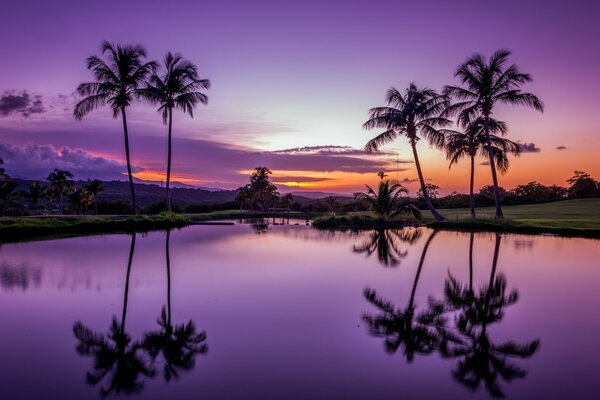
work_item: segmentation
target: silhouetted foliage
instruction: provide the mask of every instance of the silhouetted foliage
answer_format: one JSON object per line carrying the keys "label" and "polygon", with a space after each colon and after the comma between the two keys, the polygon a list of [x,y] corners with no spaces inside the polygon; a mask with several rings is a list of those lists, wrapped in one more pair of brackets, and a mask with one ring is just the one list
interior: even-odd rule
{"label": "silhouetted foliage", "polygon": [[256,167],[250,178],[250,183],[238,189],[238,193],[236,198],[236,202],[242,209],[257,210],[265,211],[274,206],[279,198],[279,194],[275,185],[271,182],[269,177],[272,173],[268,168],[259,166],[260,167]]}

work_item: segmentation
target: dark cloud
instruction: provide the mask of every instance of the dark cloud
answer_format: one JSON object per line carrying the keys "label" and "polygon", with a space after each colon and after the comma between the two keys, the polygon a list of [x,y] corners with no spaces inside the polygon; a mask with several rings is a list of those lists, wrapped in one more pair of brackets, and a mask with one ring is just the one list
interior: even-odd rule
{"label": "dark cloud", "polygon": [[[26,178],[42,179],[54,168],[66,169],[74,173],[77,179],[91,178],[114,179],[123,179],[126,168],[125,164],[120,161],[95,155],[89,151],[79,148],[71,148],[66,146],[58,148],[52,145],[29,144],[18,146],[0,141],[0,156],[5,162],[5,167],[8,173],[12,176]],[[141,169],[133,167],[135,172]]]}
{"label": "dark cloud", "polygon": [[525,142],[526,143],[518,142],[521,148],[521,151],[524,153],[536,153],[541,151],[542,150],[533,143],[529,143]]}
{"label": "dark cloud", "polygon": [[556,150],[566,150],[567,148],[566,146],[562,145],[558,146],[557,145]]}
{"label": "dark cloud", "polygon": [[271,179],[276,183],[281,182],[301,182],[306,183],[317,182],[321,182],[333,180],[333,178],[329,178],[325,177],[321,178],[317,177],[313,177],[291,176],[275,176]]}
{"label": "dark cloud", "polygon": [[[396,154],[388,151],[368,152],[348,146],[326,145],[319,146],[308,146],[292,148],[274,151],[274,153],[281,154],[316,154],[325,155],[366,156],[372,156],[391,155]],[[404,163],[408,161],[400,161]]]}
{"label": "dark cloud", "polygon": [[416,179],[405,177],[398,182],[403,183],[404,183],[408,184],[418,182],[418,179],[414,178]]}
{"label": "dark cloud", "polygon": [[12,91],[5,91],[0,98],[0,116],[5,117],[14,114],[20,115],[26,118],[33,114],[38,114],[46,111],[43,104],[42,97],[39,95],[33,95],[25,91],[20,92],[20,93]]}

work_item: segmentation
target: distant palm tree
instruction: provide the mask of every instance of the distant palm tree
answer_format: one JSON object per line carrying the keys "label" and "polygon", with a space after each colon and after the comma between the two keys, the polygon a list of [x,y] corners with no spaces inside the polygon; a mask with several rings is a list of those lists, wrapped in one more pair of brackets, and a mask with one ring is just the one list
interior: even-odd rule
{"label": "distant palm tree", "polygon": [[92,200],[91,194],[84,188],[80,188],[72,191],[67,195],[75,213],[80,214],[89,206]]}
{"label": "distant palm tree", "polygon": [[290,193],[288,193],[281,197],[280,202],[281,206],[288,209],[288,211],[294,202],[294,199],[292,194]]}
{"label": "distant palm tree", "polygon": [[114,119],[121,115],[123,126],[127,167],[134,214],[137,214],[136,200],[130,158],[129,139],[126,115],[126,110],[139,95],[139,91],[146,83],[147,76],[155,69],[155,62],[142,62],[146,55],[145,50],[140,46],[120,46],[104,41],[101,46],[101,54],[109,53],[106,61],[97,56],[92,56],[87,59],[87,68],[92,70],[96,81],[81,83],[77,89],[78,95],[85,97],[74,107],[74,115],[76,119],[80,120],[91,111],[108,104],[112,110]]}
{"label": "distant palm tree", "polygon": [[46,188],[39,181],[35,181],[28,184],[28,188],[27,195],[32,200],[33,210],[37,210],[37,206],[41,197],[45,196]]}
{"label": "distant palm tree", "polygon": [[400,248],[400,242],[412,244],[421,236],[421,229],[406,228],[400,229],[386,229],[380,228],[370,232],[367,240],[360,245],[354,245],[352,250],[356,253],[365,253],[367,257],[371,256],[375,252],[379,261],[384,267],[394,267],[400,264],[401,259],[407,256],[408,252]]}
{"label": "distant palm tree", "polygon": [[108,334],[97,334],[78,320],[73,327],[73,332],[78,341],[77,352],[85,356],[94,355],[94,369],[86,374],[88,384],[95,385],[108,379],[108,386],[101,386],[101,393],[104,398],[112,394],[129,394],[141,392],[143,388],[143,381],[140,381],[140,375],[150,377],[154,375],[154,371],[148,363],[144,356],[142,343],[131,339],[125,328],[128,300],[128,294],[132,261],[135,249],[136,235],[134,232],[131,240],[125,284],[122,314],[120,323],[114,316]]}
{"label": "distant palm tree", "polygon": [[206,338],[206,332],[196,332],[195,324],[190,319],[189,323],[172,326],[171,300],[170,231],[166,232],[166,256],[167,278],[167,306],[162,308],[161,316],[157,321],[160,327],[159,331],[147,333],[144,338],[143,345],[154,361],[160,353],[164,360],[163,373],[166,381],[170,381],[172,377],[178,378],[178,370],[191,370],[195,364],[195,356],[198,354],[204,354],[208,351],[208,347],[205,342]]}
{"label": "distant palm tree", "polygon": [[60,213],[63,214],[64,212],[64,196],[72,190],[74,186],[73,178],[73,174],[69,171],[56,168],[48,175],[47,180],[50,184],[50,188],[53,193],[59,201],[59,205]]}
{"label": "distant palm tree", "polygon": [[417,354],[427,355],[437,350],[441,337],[440,332],[444,323],[443,316],[444,308],[438,303],[430,302],[429,307],[420,313],[416,313],[415,296],[418,283],[429,246],[438,231],[433,231],[425,243],[418,266],[408,303],[405,308],[397,308],[390,302],[378,296],[376,291],[367,288],[364,292],[365,298],[383,313],[378,315],[364,314],[363,319],[369,327],[371,335],[385,338],[385,349],[390,353],[395,353],[402,346],[407,362],[412,362]]}
{"label": "distant palm tree", "polygon": [[88,180],[87,184],[86,184],[85,188],[87,191],[92,197],[94,205],[94,212],[96,216],[98,213],[97,202],[97,198],[99,194],[105,190],[102,180],[95,179],[93,180]]}
{"label": "distant palm tree", "polygon": [[325,200],[330,211],[334,211],[336,206],[338,205],[338,203],[337,199],[333,196],[330,195],[325,198]]}
{"label": "distant palm tree", "polygon": [[5,174],[0,180],[0,201],[2,201],[2,216],[5,216],[6,210],[10,202],[12,197],[15,193],[15,190],[18,186],[18,184]]}
{"label": "distant palm tree", "polygon": [[[470,210],[472,218],[476,216],[474,197],[475,158],[479,155],[485,157],[489,156],[488,147],[488,138],[485,133],[485,123],[483,118],[480,117],[469,123],[464,132],[454,132],[447,135],[446,140],[446,145],[447,157],[450,161],[449,169],[462,158],[467,157],[470,159]],[[519,155],[522,149],[519,144],[497,135],[506,133],[507,127],[504,122],[489,118],[489,140],[491,143],[495,162],[502,173],[506,172],[509,166],[508,153]]]}
{"label": "distant palm tree", "polygon": [[365,151],[375,151],[385,144],[394,140],[399,136],[406,136],[412,149],[414,159],[425,202],[436,220],[441,221],[446,220],[433,206],[428,195],[417,151],[416,144],[422,135],[430,144],[439,148],[443,147],[445,129],[440,129],[451,124],[450,120],[440,114],[450,105],[445,97],[440,95],[434,90],[427,88],[419,88],[412,82],[403,94],[393,87],[388,90],[386,98],[387,106],[371,108],[369,120],[363,124],[363,128],[368,130],[376,128],[386,129],[385,131],[369,141],[365,147]]}
{"label": "distant palm tree", "polygon": [[458,122],[463,126],[467,126],[479,117],[483,116],[484,132],[487,140],[488,152],[493,181],[496,207],[496,218],[503,218],[498,187],[495,157],[491,136],[491,120],[495,105],[499,104],[524,105],[543,112],[543,103],[532,93],[522,92],[520,88],[523,84],[532,80],[529,74],[520,72],[517,66],[513,64],[507,67],[508,58],[511,53],[506,50],[497,50],[488,61],[480,54],[473,55],[457,68],[454,76],[459,77],[464,87],[458,86],[446,86],[444,90],[445,95],[455,98],[458,102],[447,109],[448,114],[458,113]]}
{"label": "distant palm tree", "polygon": [[166,197],[167,211],[171,212],[170,184],[172,151],[172,121],[173,109],[179,109],[193,118],[193,109],[199,103],[208,104],[208,97],[201,90],[209,88],[210,84],[209,79],[199,79],[197,68],[194,64],[185,60],[179,55],[168,52],[163,62],[165,70],[164,74],[152,73],[148,87],[141,92],[146,99],[159,105],[158,111],[162,114],[163,123],[168,124],[168,152],[166,186]]}
{"label": "distant palm tree", "polygon": [[406,188],[399,184],[391,184],[387,179],[386,181],[380,180],[377,193],[370,186],[366,185],[367,191],[364,193],[357,194],[358,200],[362,202],[363,206],[372,211],[379,219],[383,221],[391,219],[403,214],[411,214],[416,218],[420,218],[420,211],[411,203],[401,197],[409,192]]}

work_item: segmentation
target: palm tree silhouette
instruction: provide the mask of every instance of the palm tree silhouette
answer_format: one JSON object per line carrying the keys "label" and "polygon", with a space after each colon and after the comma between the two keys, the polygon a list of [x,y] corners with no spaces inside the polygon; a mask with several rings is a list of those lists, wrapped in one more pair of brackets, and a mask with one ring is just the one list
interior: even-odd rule
{"label": "palm tree silhouette", "polygon": [[64,212],[64,195],[73,189],[74,185],[73,179],[73,174],[69,171],[61,169],[56,168],[48,175],[47,179],[50,184],[50,188],[59,201],[59,205],[60,213],[63,214]]}
{"label": "palm tree silhouette", "polygon": [[510,52],[506,50],[497,50],[488,61],[480,54],[473,55],[457,68],[454,76],[459,77],[464,87],[458,86],[446,86],[444,90],[445,95],[455,98],[459,101],[446,109],[446,113],[451,114],[458,113],[458,124],[466,127],[481,115],[483,119],[484,129],[493,182],[496,207],[496,218],[503,218],[498,187],[495,158],[491,136],[491,118],[496,104],[524,105],[543,112],[543,104],[538,97],[531,93],[521,91],[520,86],[532,80],[531,75],[520,72],[519,68],[514,64],[506,66]]}
{"label": "palm tree silhouette", "polygon": [[[86,379],[89,385],[101,384],[101,396],[106,397],[113,393],[131,394],[142,391],[144,383],[140,378],[153,376],[154,372],[144,357],[142,343],[137,341],[133,341],[125,329],[128,299],[128,294],[132,261],[135,248],[136,236],[135,232],[132,236],[127,269],[124,294],[122,314],[120,323],[114,315],[107,334],[96,333],[79,321],[74,324],[73,329],[74,334],[78,341],[77,352],[83,356],[94,356],[94,365],[93,370],[86,373]],[[109,381],[107,386],[102,385],[103,381]]]}
{"label": "palm tree silhouette", "polygon": [[160,327],[160,330],[145,334],[143,345],[154,361],[157,357],[161,353],[164,361],[163,374],[166,381],[170,381],[173,377],[177,378],[179,374],[178,370],[190,370],[194,368],[195,364],[195,358],[197,354],[206,354],[208,347],[205,342],[206,338],[206,331],[196,332],[195,324],[191,320],[184,324],[173,326],[171,319],[171,285],[170,262],[170,231],[166,232],[166,245],[165,249],[166,255],[167,277],[167,306],[162,308],[161,315],[157,321]]}
{"label": "palm tree silhouette", "polygon": [[36,211],[40,198],[44,196],[46,189],[39,181],[36,181],[28,183],[28,187],[27,196],[31,199],[32,203],[32,207],[34,211]]}
{"label": "palm tree silhouette", "polygon": [[102,180],[95,179],[93,180],[88,180],[87,184],[86,184],[85,188],[90,195],[91,195],[94,205],[94,212],[96,216],[98,214],[97,199],[98,195],[105,190]]}
{"label": "palm tree silhouette", "polygon": [[[455,323],[458,336],[445,337],[440,346],[440,353],[446,357],[459,359],[456,369],[452,372],[455,379],[474,392],[482,383],[493,397],[504,397],[504,392],[498,380],[502,379],[507,382],[526,376],[526,370],[510,362],[510,358],[529,358],[538,350],[540,339],[524,344],[518,344],[511,341],[497,345],[490,340],[488,329],[489,325],[501,321],[504,315],[504,307],[514,304],[518,301],[518,292],[514,289],[507,294],[507,281],[503,274],[496,275],[497,264],[501,237],[496,233],[495,249],[489,283],[477,293],[472,288],[472,259],[470,255],[470,279],[468,287],[463,285],[450,274],[445,284],[445,308],[450,311],[457,311]],[[473,236],[471,236],[470,251],[472,251]]]}
{"label": "palm tree silhouette", "polygon": [[407,250],[402,250],[399,245],[401,241],[412,244],[421,236],[421,229],[384,229],[382,228],[371,231],[367,240],[360,245],[354,245],[352,250],[356,253],[365,253],[368,258],[374,253],[377,253],[377,258],[382,265],[386,267],[394,267],[400,264],[401,259],[407,256]]}
{"label": "palm tree silhouette", "polygon": [[126,115],[126,110],[140,94],[139,90],[146,84],[146,78],[155,68],[155,62],[142,62],[146,55],[145,50],[140,46],[120,46],[104,41],[101,45],[101,54],[109,53],[106,61],[96,55],[87,58],[87,68],[92,70],[96,81],[81,83],[77,89],[78,95],[85,97],[74,107],[74,117],[79,120],[92,111],[104,105],[108,104],[112,110],[114,119],[121,115],[123,126],[127,167],[132,201],[133,213],[137,214],[136,200],[130,158],[129,139]]}
{"label": "palm tree silhouette", "polygon": [[168,152],[166,186],[166,197],[167,211],[171,213],[170,181],[171,173],[172,143],[172,119],[173,109],[177,108],[193,117],[193,109],[199,103],[206,105],[209,98],[199,90],[210,88],[210,82],[206,79],[199,79],[197,68],[194,64],[185,60],[179,55],[168,52],[165,57],[164,62],[165,71],[162,76],[156,73],[152,74],[148,87],[141,91],[142,95],[149,101],[159,105],[158,111],[162,114],[163,123],[168,124]]}
{"label": "palm tree silhouette", "polygon": [[411,146],[419,180],[426,204],[436,220],[441,221],[446,220],[433,206],[427,191],[416,147],[421,135],[432,145],[439,148],[443,147],[445,129],[439,129],[450,125],[451,121],[440,114],[450,105],[445,97],[440,95],[434,90],[427,88],[419,88],[412,82],[403,94],[395,88],[389,88],[386,97],[387,106],[371,108],[369,120],[363,124],[363,128],[368,130],[376,128],[386,129],[385,131],[369,141],[365,147],[365,151],[375,151],[385,144],[402,135],[407,137]]}
{"label": "palm tree silhouette", "polygon": [[415,205],[402,198],[402,195],[406,195],[409,191],[404,187],[397,183],[391,184],[387,179],[386,181],[380,180],[377,193],[369,185],[365,185],[367,189],[366,193],[359,193],[355,196],[362,203],[364,207],[368,209],[374,213],[380,221],[386,221],[403,214],[411,214],[418,219],[421,217],[421,213]]}
{"label": "palm tree silhouette", "polygon": [[[447,135],[446,140],[446,145],[447,157],[450,161],[449,169],[462,158],[467,157],[470,159],[470,211],[472,217],[476,217],[474,197],[474,188],[475,158],[477,155],[488,156],[488,139],[485,134],[485,125],[483,117],[479,117],[468,125],[464,132],[454,132]],[[490,118],[489,122],[490,138],[495,162],[502,173],[506,172],[509,166],[508,153],[519,155],[521,151],[520,145],[510,140],[500,137],[495,133],[505,134],[507,130],[507,125],[503,122]]]}
{"label": "palm tree silhouette", "polygon": [[440,331],[444,329],[444,322],[443,317],[444,309],[442,304],[430,301],[428,308],[417,314],[414,300],[419,279],[429,245],[438,231],[433,231],[424,245],[408,304],[405,308],[397,308],[389,301],[377,296],[376,291],[368,288],[364,290],[364,295],[367,300],[381,310],[382,314],[378,315],[364,314],[363,319],[367,324],[371,335],[385,338],[385,348],[388,353],[395,353],[401,346],[408,362],[412,362],[417,354],[425,355],[430,354],[437,350],[442,336]]}

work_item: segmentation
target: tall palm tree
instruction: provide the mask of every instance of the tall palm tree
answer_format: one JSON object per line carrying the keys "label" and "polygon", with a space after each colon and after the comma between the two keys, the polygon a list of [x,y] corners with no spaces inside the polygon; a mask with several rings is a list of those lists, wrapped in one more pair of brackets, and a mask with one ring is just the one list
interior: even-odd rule
{"label": "tall palm tree", "polygon": [[415,296],[418,283],[429,246],[438,231],[433,231],[424,245],[407,306],[403,308],[397,308],[389,301],[378,296],[375,290],[365,288],[364,295],[367,300],[381,310],[382,314],[378,315],[364,314],[363,319],[367,324],[371,335],[385,338],[385,350],[393,354],[402,346],[408,362],[412,362],[417,354],[427,355],[437,350],[441,337],[440,332],[443,328],[444,323],[443,316],[444,308],[438,303],[430,302],[429,307],[420,313],[416,313]]}
{"label": "tall palm tree", "polygon": [[39,181],[35,181],[28,184],[27,196],[32,200],[33,209],[37,211],[37,206],[41,197],[43,197],[47,189]]}
{"label": "tall palm tree", "polygon": [[480,115],[483,117],[484,131],[487,140],[488,152],[493,181],[496,210],[496,218],[503,218],[498,187],[495,158],[491,137],[491,120],[494,108],[498,104],[523,105],[543,112],[543,104],[538,97],[531,93],[524,92],[520,89],[523,84],[532,80],[531,75],[520,72],[519,68],[514,64],[507,66],[508,58],[511,53],[506,50],[497,50],[489,60],[479,54],[473,55],[457,68],[454,76],[460,79],[463,86],[445,86],[444,93],[459,101],[446,109],[449,114],[458,113],[458,122],[464,126],[477,119]]}
{"label": "tall palm tree", "polygon": [[92,198],[94,205],[94,210],[96,216],[98,213],[97,202],[97,198],[99,194],[105,190],[102,180],[95,179],[93,180],[88,180],[87,184],[86,184],[85,188],[87,191],[92,197]]}
{"label": "tall palm tree", "polygon": [[48,175],[47,180],[50,184],[50,188],[53,193],[59,201],[59,205],[60,213],[63,214],[64,212],[64,195],[68,194],[72,190],[74,186],[73,178],[73,174],[69,171],[61,169],[56,168]]}
{"label": "tall palm tree", "polygon": [[390,185],[391,182],[380,180],[377,192],[366,184],[367,192],[357,194],[358,200],[362,202],[363,206],[374,213],[379,220],[384,221],[394,218],[400,215],[412,214],[416,219],[421,217],[420,211],[411,203],[401,197],[407,194],[408,190],[400,184],[395,183]]}
{"label": "tall palm tree", "polygon": [[102,55],[108,54],[106,60],[98,56],[92,56],[87,59],[87,68],[92,70],[96,81],[81,83],[77,89],[78,95],[85,97],[74,107],[74,117],[79,120],[92,111],[104,105],[109,105],[115,119],[121,114],[123,126],[127,167],[132,201],[133,212],[137,215],[136,199],[131,166],[128,129],[126,114],[126,110],[139,95],[139,91],[146,83],[147,76],[155,69],[155,62],[143,62],[146,54],[144,49],[140,46],[125,46],[117,45],[104,41],[101,46]]}
{"label": "tall palm tree", "polygon": [[206,338],[206,332],[196,332],[195,324],[190,319],[189,323],[172,326],[171,299],[170,231],[166,232],[166,244],[165,248],[166,254],[167,284],[167,306],[162,308],[161,316],[157,321],[160,327],[158,331],[147,333],[144,338],[144,347],[149,353],[154,361],[159,354],[162,354],[164,361],[163,373],[165,380],[170,381],[172,377],[178,378],[178,370],[191,370],[195,364],[195,356],[198,354],[204,354],[208,351],[208,347],[205,342]]}
{"label": "tall palm tree", "polygon": [[[518,302],[518,293],[515,289],[506,294],[507,285],[505,276],[496,274],[501,236],[496,234],[493,260],[489,283],[477,293],[473,290],[471,277],[467,288],[450,275],[445,283],[445,308],[450,311],[459,311],[454,320],[459,335],[454,337],[449,341],[441,341],[440,350],[444,357],[459,358],[457,368],[452,372],[455,379],[474,391],[482,384],[493,397],[505,397],[498,380],[502,379],[508,382],[526,376],[526,370],[510,362],[510,359],[531,357],[539,348],[539,339],[521,345],[511,341],[501,344],[496,344],[491,341],[488,330],[489,325],[500,322],[504,315],[504,308]],[[473,237],[471,235],[470,249],[472,249]]]}
{"label": "tall palm tree", "polygon": [[150,79],[148,87],[142,91],[144,97],[151,102],[159,105],[158,111],[162,114],[163,123],[168,124],[168,152],[166,186],[166,195],[167,211],[171,212],[170,184],[172,151],[172,120],[174,109],[179,109],[193,118],[193,110],[198,103],[208,104],[208,97],[201,90],[209,88],[210,84],[209,79],[199,79],[198,71],[196,66],[179,55],[168,52],[163,61],[165,70],[163,74],[153,73]]}
{"label": "tall palm tree", "polygon": [[416,146],[419,139],[423,137],[432,145],[439,148],[443,147],[445,129],[439,129],[450,125],[451,121],[440,114],[450,105],[445,97],[440,95],[434,90],[427,88],[419,88],[412,82],[403,94],[395,88],[389,88],[386,97],[387,106],[373,108],[369,111],[370,117],[368,121],[363,124],[363,128],[369,130],[376,128],[386,129],[385,131],[369,141],[365,147],[365,151],[375,151],[385,144],[400,136],[406,136],[412,149],[414,159],[425,202],[436,220],[441,221],[446,220],[433,206],[427,191]]}
{"label": "tall palm tree", "polygon": [[[483,117],[480,117],[469,123],[463,132],[457,132],[449,133],[446,138],[446,147],[447,157],[450,161],[449,168],[463,158],[468,157],[470,160],[470,211],[472,217],[476,217],[474,198],[474,188],[475,158],[479,155],[484,157],[489,155],[488,148],[488,139],[485,133],[485,125]],[[505,134],[507,130],[507,125],[503,122],[490,118],[489,125],[490,132],[489,137],[494,155],[494,159],[497,164],[498,169],[503,173],[507,171],[509,166],[508,153],[519,155],[521,151],[521,146],[517,143],[497,135],[495,133]]]}
{"label": "tall palm tree", "polygon": [[94,385],[107,380],[108,386],[101,386],[101,393],[104,398],[112,394],[129,394],[141,392],[144,384],[139,375],[149,377],[154,376],[154,371],[145,358],[143,352],[142,342],[132,340],[131,336],[125,331],[130,275],[136,240],[136,233],[132,234],[125,284],[122,314],[120,323],[115,315],[111,323],[108,334],[97,334],[78,320],[73,327],[73,332],[78,341],[77,352],[84,356],[94,355],[94,369],[86,374],[87,384]]}

